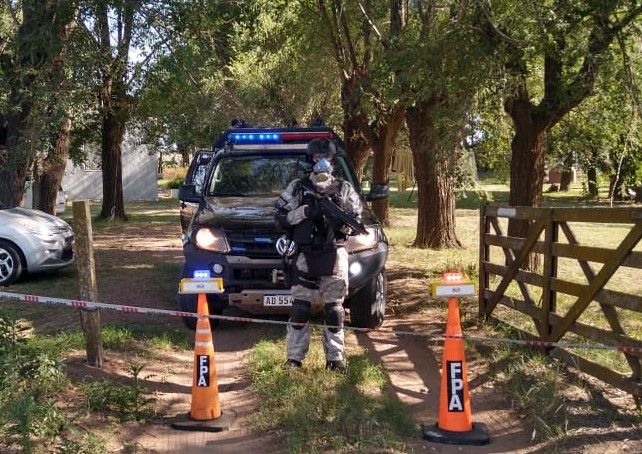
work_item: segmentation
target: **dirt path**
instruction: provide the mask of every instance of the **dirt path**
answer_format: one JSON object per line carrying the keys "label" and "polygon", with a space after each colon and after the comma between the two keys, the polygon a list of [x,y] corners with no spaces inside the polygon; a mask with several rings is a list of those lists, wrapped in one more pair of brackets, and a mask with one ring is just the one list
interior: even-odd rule
{"label": "dirt path", "polygon": [[[357,336],[359,344],[367,349],[371,357],[382,363],[391,380],[393,391],[402,403],[406,404],[413,419],[420,424],[434,424],[438,411],[441,353],[442,347],[419,337],[399,337],[384,330]],[[475,378],[480,375],[476,364],[469,363],[469,379],[474,421],[486,424],[491,438],[491,444],[482,447],[466,446],[464,452],[478,453],[529,452],[531,444],[527,431],[523,428],[515,414],[508,408],[497,391],[481,383],[476,384]],[[386,320],[383,327],[402,331],[418,331],[419,327],[425,328],[426,321],[410,317],[402,318],[393,317]],[[414,446],[416,451],[428,450],[432,452],[455,453],[463,452],[461,447],[426,442],[418,438]]]}
{"label": "dirt path", "polygon": [[[267,333],[264,327],[223,322],[215,333],[216,358],[222,408],[237,411],[237,418],[230,431],[219,434],[174,431],[170,426],[172,418],[187,413],[190,405],[192,352],[182,350],[158,351],[153,357],[141,359],[147,364],[144,375],[145,385],[157,399],[156,406],[163,419],[151,421],[143,425],[128,423],[114,427],[107,419],[94,421],[93,427],[100,429],[107,427],[114,443],[111,448],[120,452],[231,452],[279,452],[278,434],[255,434],[245,424],[246,417],[260,404],[253,394],[244,362],[249,349]],[[178,227],[169,227],[165,224],[133,225],[102,229],[96,234],[95,243],[99,274],[100,301],[171,309],[175,307],[174,295],[182,256]],[[418,337],[398,337],[384,330],[372,333],[348,336],[348,344],[365,347],[372,358],[380,362],[390,377],[393,392],[407,407],[416,423],[434,422],[437,410],[441,345]],[[469,375],[474,420],[488,425],[492,441],[487,447],[460,447],[428,443],[421,440],[419,434],[412,447],[416,452],[433,452],[454,453],[547,452],[547,447],[531,443],[530,435],[510,406],[503,389],[495,389],[487,374],[487,364],[483,358],[470,358]],[[383,327],[415,331],[443,332],[443,321],[438,317],[427,317],[412,308],[428,300],[425,280],[409,272],[391,269],[390,276],[388,317]],[[75,382],[97,377],[126,382],[128,366],[136,359],[125,354],[112,355],[102,371],[89,368],[82,362],[82,354],[70,356],[67,362],[70,375]],[[608,438],[601,441],[590,433],[585,440],[579,437],[571,452],[623,452],[633,446],[628,439],[640,436],[623,432],[617,443]],[[104,323],[138,322],[183,329],[180,319],[104,312]],[[59,318],[44,321],[39,328],[49,330],[70,324],[77,326],[77,313],[68,311]]]}
{"label": "dirt path", "polygon": [[[264,327],[223,323],[215,333],[215,347],[222,409],[233,409],[238,414],[232,430],[219,434],[174,431],[169,424],[173,417],[184,414],[189,410],[191,378],[191,356],[189,352],[175,353],[159,360],[144,370],[155,377],[145,384],[157,395],[159,411],[167,418],[143,425],[129,424],[120,430],[117,439],[142,452],[228,452],[275,452],[279,450],[277,436],[256,434],[244,425],[245,418],[259,404],[253,396],[244,363],[247,352],[264,333]],[[169,229],[165,226],[142,226],[131,225],[99,231],[95,241],[98,265],[103,271],[99,292],[108,302],[173,309],[176,280],[168,269],[159,269],[159,264],[170,262],[180,263],[183,257],[177,229]],[[436,415],[439,380],[440,345],[429,346],[422,338],[398,338],[392,334],[381,331],[356,336],[348,335],[348,344],[364,346],[370,353],[371,357],[383,365],[390,377],[393,392],[408,408],[414,420],[419,423],[433,421]],[[487,423],[492,436],[492,445],[480,448],[466,448],[466,452],[520,452],[529,446],[529,438],[515,416],[496,396],[496,391],[481,384],[472,388],[475,421]],[[413,331],[427,322],[412,316],[394,316],[395,304],[384,326]],[[390,301],[407,300],[412,295],[417,296],[416,289],[426,287],[412,278],[412,285],[390,285]],[[413,447],[416,451],[461,452],[461,448],[422,442],[419,435]],[[79,361],[71,364],[78,379],[85,373],[94,374]],[[124,375],[128,364],[123,361],[110,364],[114,374]],[[122,315],[105,313],[105,323],[120,321]],[[173,326],[181,322],[160,317],[152,321]],[[472,378],[479,375],[474,364],[469,364]],[[137,316],[142,321],[150,323],[149,317]],[[433,325],[440,326],[441,322],[436,320]]]}

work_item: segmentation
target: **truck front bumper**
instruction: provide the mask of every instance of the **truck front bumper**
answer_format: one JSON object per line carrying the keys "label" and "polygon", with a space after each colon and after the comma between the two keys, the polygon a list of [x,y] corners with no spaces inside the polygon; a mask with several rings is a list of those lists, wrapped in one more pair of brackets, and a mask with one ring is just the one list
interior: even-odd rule
{"label": "truck front bumper", "polygon": [[[263,301],[265,295],[288,294],[290,289],[285,280],[284,263],[281,258],[252,258],[240,255],[219,254],[198,249],[191,242],[184,245],[185,261],[182,277],[193,277],[194,271],[209,269],[213,277],[223,277],[225,293],[214,297],[221,306],[234,306],[250,313],[259,314],[288,314],[290,306],[265,306]],[[372,280],[385,265],[387,254],[387,245],[381,241],[376,248],[349,254],[350,273],[349,278],[349,295],[355,293]],[[322,301],[313,301],[312,312],[320,312],[323,308]],[[183,309],[190,309],[186,305],[182,303]]]}

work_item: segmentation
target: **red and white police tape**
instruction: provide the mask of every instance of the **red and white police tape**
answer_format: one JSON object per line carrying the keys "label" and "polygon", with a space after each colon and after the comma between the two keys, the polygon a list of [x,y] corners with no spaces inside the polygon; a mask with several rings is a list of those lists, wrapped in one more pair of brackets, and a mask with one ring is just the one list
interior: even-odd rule
{"label": "red and white police tape", "polygon": [[[30,303],[69,306],[76,309],[104,309],[126,313],[162,315],[176,317],[191,317],[198,318],[197,313],[160,309],[93,302],[4,292],[0,292],[0,300],[18,301]],[[447,337],[460,338],[473,342],[484,343],[499,343],[540,348],[585,349],[594,349],[618,351],[624,353],[642,353],[642,346],[613,345],[590,343],[550,342],[551,341],[512,339],[495,337],[468,335]],[[267,324],[285,326],[287,321],[218,315],[210,314],[208,318],[213,319],[249,323]],[[401,336],[414,336],[427,338],[438,341],[443,341],[446,336],[439,334],[435,334],[398,330],[383,327],[375,331],[386,332]],[[346,329],[358,332],[370,332],[374,329],[345,326]],[[311,324],[309,326],[336,328],[331,325]]]}

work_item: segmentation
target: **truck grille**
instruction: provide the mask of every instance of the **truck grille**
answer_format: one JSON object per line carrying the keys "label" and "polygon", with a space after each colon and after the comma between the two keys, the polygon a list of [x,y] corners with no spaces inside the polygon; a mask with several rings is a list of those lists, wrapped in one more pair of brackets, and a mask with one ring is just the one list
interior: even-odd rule
{"label": "truck grille", "polygon": [[259,230],[250,231],[245,229],[244,231],[226,232],[227,239],[232,253],[257,258],[277,258],[279,255],[275,247],[276,241],[280,235],[273,231]]}

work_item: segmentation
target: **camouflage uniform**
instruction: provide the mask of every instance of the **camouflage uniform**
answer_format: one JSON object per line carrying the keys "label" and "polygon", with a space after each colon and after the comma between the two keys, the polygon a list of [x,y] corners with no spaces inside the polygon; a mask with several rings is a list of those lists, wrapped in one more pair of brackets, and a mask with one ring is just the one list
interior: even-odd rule
{"label": "camouflage uniform", "polygon": [[[307,276],[313,264],[307,264],[306,253],[299,253],[295,262],[296,273],[298,279],[291,289],[294,301],[290,318],[287,328],[287,356],[289,360],[302,361],[308,350],[310,338],[309,326],[292,325],[292,323],[307,323],[312,302],[319,293],[324,304],[325,325],[339,326],[339,329],[324,328],[323,343],[327,361],[344,361],[343,302],[348,290],[348,254],[340,238],[350,232],[348,226],[339,226],[337,239],[331,248],[337,252],[333,268],[328,274],[311,278]],[[309,177],[319,194],[330,196],[333,201],[349,215],[360,217],[362,210],[361,200],[358,194],[349,182],[333,177],[329,181],[318,182],[313,172]],[[287,227],[294,227],[308,219],[309,210],[305,201],[305,188],[301,188],[301,180],[295,180],[289,184],[277,201],[276,208],[286,217],[283,223]]]}

